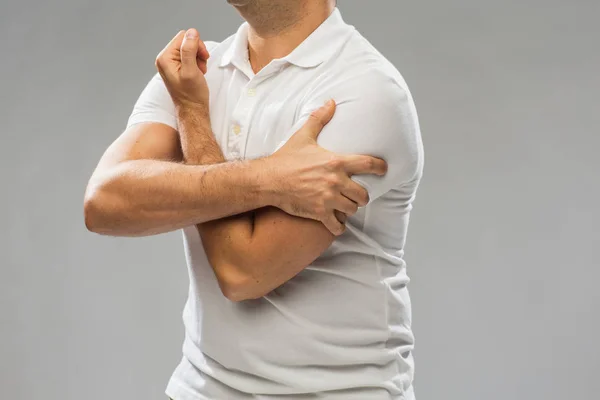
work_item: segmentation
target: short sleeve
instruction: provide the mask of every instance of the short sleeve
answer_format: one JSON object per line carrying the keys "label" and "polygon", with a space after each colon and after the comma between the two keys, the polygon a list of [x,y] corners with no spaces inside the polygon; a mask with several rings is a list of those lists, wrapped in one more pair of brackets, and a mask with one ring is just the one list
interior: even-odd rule
{"label": "short sleeve", "polygon": [[[175,113],[175,107],[171,97],[160,74],[156,73],[143,90],[136,102],[127,123],[127,128],[139,123],[152,122],[161,123],[169,126],[176,130],[178,129]],[[220,43],[207,41],[205,44],[209,53]]]}
{"label": "short sleeve", "polygon": [[372,175],[359,175],[352,178],[368,190],[371,202],[394,188],[400,188],[404,185],[417,184],[421,176],[423,167],[423,149],[417,113],[410,92],[397,79],[386,75],[382,72],[371,72],[364,76],[344,81],[332,86],[309,100],[302,113],[303,121],[314,110],[321,106],[330,98],[336,100],[337,108],[334,117],[324,128],[318,138],[318,144],[331,151],[342,154],[360,154],[369,155],[383,159],[388,163],[388,172],[383,178]]}
{"label": "short sleeve", "polygon": [[177,131],[177,123],[174,104],[161,77],[157,72],[143,90],[135,104],[132,112],[128,120],[127,128],[139,123],[152,122],[161,123],[170,126]]}

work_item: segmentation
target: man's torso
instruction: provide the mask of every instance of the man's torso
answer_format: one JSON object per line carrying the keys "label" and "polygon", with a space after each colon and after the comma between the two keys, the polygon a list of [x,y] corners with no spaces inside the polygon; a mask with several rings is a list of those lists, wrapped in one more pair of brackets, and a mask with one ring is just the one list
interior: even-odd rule
{"label": "man's torso", "polygon": [[[327,251],[297,276],[261,299],[234,304],[223,296],[208,262],[195,226],[184,229],[184,244],[190,277],[190,290],[183,317],[186,331],[182,361],[170,381],[167,393],[176,400],[209,399],[310,399],[345,400],[412,399],[412,380],[413,372],[410,300],[406,286],[409,281],[403,259],[403,252],[412,200],[419,180],[409,185],[393,189],[378,198],[349,219],[347,232],[335,241]],[[227,160],[256,158],[272,154],[302,125],[309,111],[319,106],[327,99],[327,87],[340,86],[360,75],[374,63],[378,64],[377,70],[393,80],[402,80],[398,73],[351,27],[342,23],[340,15],[334,15],[336,45],[325,61],[302,57],[295,63],[276,59],[257,74],[252,73],[246,58],[240,56],[239,33],[221,43],[208,43],[211,55],[206,76],[211,95],[211,121],[214,134]],[[356,62],[355,57],[365,56],[364,62]]]}

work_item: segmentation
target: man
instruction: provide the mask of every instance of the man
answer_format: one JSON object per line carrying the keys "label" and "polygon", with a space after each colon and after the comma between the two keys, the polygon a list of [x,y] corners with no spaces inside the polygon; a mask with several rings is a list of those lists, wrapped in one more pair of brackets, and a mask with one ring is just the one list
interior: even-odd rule
{"label": "man", "polygon": [[88,229],[109,235],[147,235],[182,228],[190,276],[190,290],[183,317],[186,331],[182,360],[168,384],[166,394],[175,400],[224,399],[309,399],[346,400],[413,399],[413,339],[405,263],[402,258],[411,206],[422,174],[423,153],[417,116],[410,93],[399,72],[353,28],[344,22],[334,0],[229,0],[246,20],[236,33],[221,43],[201,41],[195,29],[180,32],[157,57],[158,73],[139,97],[124,134],[106,151],[87,188],[85,206]]}

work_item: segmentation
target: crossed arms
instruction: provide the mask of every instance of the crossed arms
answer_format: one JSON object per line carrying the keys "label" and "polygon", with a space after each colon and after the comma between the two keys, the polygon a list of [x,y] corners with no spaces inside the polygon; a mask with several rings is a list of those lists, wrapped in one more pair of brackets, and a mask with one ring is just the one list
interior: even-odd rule
{"label": "crossed arms", "polygon": [[[357,179],[368,190],[372,200],[412,177],[410,160],[402,162],[404,138],[396,133],[402,128],[396,101],[402,101],[404,94],[397,90],[377,91],[377,96],[355,97],[352,86],[331,94],[342,99],[335,118],[329,123],[335,111],[334,106],[317,108],[326,97],[323,93],[305,112],[306,125],[279,151],[266,159],[226,163],[211,130],[207,107],[201,101],[190,101],[190,94],[178,93],[179,88],[194,87],[188,83],[179,85],[172,70],[160,65],[171,62],[176,52],[180,58],[180,71],[185,64],[185,52],[193,54],[194,67],[202,52],[202,42],[184,40],[181,32],[160,55],[157,63],[165,84],[175,103],[179,132],[166,125],[156,123],[138,124],[128,129],[107,151],[90,181],[85,200],[86,222],[90,230],[104,234],[137,236],[164,232],[196,224],[206,252],[224,295],[234,302],[261,297],[293,277],[320,255],[343,230],[344,220],[369,201],[367,191],[356,184]],[[362,150],[390,161],[390,171],[383,177],[387,166],[378,158],[352,155]],[[322,129],[318,144],[340,153],[336,155],[316,145],[316,139]],[[355,174],[364,174],[353,181],[348,177]],[[347,136],[339,140],[341,131]]]}

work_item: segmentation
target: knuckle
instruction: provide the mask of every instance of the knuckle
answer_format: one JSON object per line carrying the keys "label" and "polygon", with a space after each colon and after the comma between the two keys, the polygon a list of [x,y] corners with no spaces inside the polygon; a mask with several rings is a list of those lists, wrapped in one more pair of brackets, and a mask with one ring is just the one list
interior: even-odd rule
{"label": "knuckle", "polygon": [[364,162],[364,164],[365,168],[370,170],[374,169],[375,165],[375,162],[373,158],[366,158]]}
{"label": "knuckle", "polygon": [[155,60],[155,66],[160,69],[162,68],[164,64],[164,60],[162,55],[158,55]]}
{"label": "knuckle", "polygon": [[326,178],[325,181],[328,187],[331,188],[338,188],[341,184],[342,182],[339,176],[332,174],[332,175]]}
{"label": "knuckle", "polygon": [[336,171],[341,169],[343,164],[341,159],[337,157],[332,157],[327,163],[328,167],[332,170],[336,170]]}
{"label": "knuckle", "polygon": [[320,116],[318,108],[317,110],[312,111],[310,114],[310,118],[314,118],[315,119],[320,120]]}
{"label": "knuckle", "polygon": [[324,205],[326,204],[330,204],[334,199],[334,195],[332,191],[326,191],[325,193],[324,191],[323,197]]}
{"label": "knuckle", "polygon": [[322,129],[323,127],[323,125],[319,114],[315,111],[309,115],[308,122],[318,127],[318,129]]}

